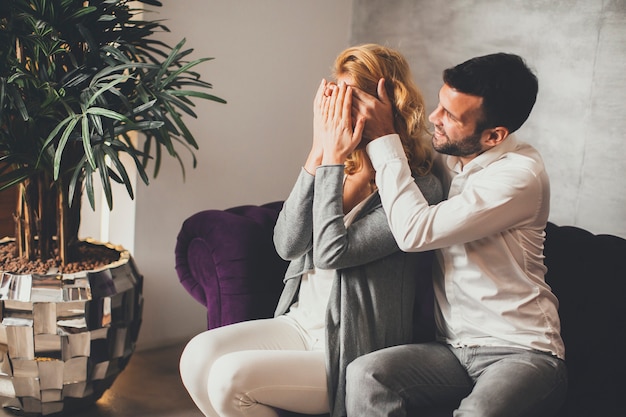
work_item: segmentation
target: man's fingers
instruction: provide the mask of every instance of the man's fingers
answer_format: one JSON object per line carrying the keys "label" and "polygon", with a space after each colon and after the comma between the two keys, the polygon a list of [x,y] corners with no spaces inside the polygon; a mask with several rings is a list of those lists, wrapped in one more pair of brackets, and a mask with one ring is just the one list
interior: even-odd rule
{"label": "man's fingers", "polygon": [[365,103],[370,100],[375,100],[377,99],[366,92],[358,88],[352,88],[352,92],[353,102],[355,105],[359,105]]}
{"label": "man's fingers", "polygon": [[353,134],[353,138],[355,143],[360,143],[362,139],[363,132],[365,124],[365,119],[361,117],[358,117],[356,121]]}
{"label": "man's fingers", "polygon": [[377,93],[379,98],[381,102],[385,103],[389,103],[389,100],[385,86],[385,79],[381,78],[378,83],[377,88]]}

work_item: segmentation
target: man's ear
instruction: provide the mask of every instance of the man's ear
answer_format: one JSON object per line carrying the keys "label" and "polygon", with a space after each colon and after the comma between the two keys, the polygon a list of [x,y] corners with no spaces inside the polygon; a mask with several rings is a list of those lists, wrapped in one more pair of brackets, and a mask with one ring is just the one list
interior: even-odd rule
{"label": "man's ear", "polygon": [[509,130],[505,127],[499,126],[494,128],[486,129],[483,133],[483,135],[486,135],[485,144],[490,147],[496,146],[506,139],[509,134]]}

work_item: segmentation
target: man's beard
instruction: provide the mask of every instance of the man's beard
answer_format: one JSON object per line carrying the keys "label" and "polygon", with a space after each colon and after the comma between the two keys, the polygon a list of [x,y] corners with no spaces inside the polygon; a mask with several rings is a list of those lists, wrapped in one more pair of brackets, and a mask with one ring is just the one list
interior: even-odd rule
{"label": "man's beard", "polygon": [[445,134],[446,142],[437,144],[433,135],[432,143],[435,150],[440,153],[459,157],[463,157],[480,154],[483,151],[481,143],[481,133],[476,132],[471,135],[464,138],[460,141],[455,142],[451,142],[449,137]]}

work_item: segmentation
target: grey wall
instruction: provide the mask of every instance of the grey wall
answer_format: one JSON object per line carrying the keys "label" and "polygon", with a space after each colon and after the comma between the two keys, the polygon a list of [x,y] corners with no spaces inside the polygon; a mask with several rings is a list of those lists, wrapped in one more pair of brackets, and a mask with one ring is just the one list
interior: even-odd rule
{"label": "grey wall", "polygon": [[609,233],[626,237],[626,84],[626,0],[527,0],[518,2],[499,0],[449,0],[445,1],[419,0],[353,0],[351,43],[376,42],[397,48],[405,54],[412,65],[414,76],[424,93],[429,109],[436,107],[442,70],[475,56],[502,51],[520,54],[536,71],[541,85],[538,100],[529,120],[518,132],[518,138],[531,143],[541,151],[551,178],[552,192],[550,220],[558,224],[578,225],[595,233]]}

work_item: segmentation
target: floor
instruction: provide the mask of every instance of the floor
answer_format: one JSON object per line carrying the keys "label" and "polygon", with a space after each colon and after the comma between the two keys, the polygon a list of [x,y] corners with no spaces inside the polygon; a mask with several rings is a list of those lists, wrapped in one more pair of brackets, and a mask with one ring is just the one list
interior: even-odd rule
{"label": "floor", "polygon": [[[131,358],[126,368],[117,378],[113,384],[94,405],[83,410],[62,414],[65,417],[203,417],[202,413],[197,410],[181,382],[178,370],[178,361],[184,345],[183,344],[171,347],[135,352]],[[17,415],[5,410],[0,410],[0,417],[14,417]]]}

